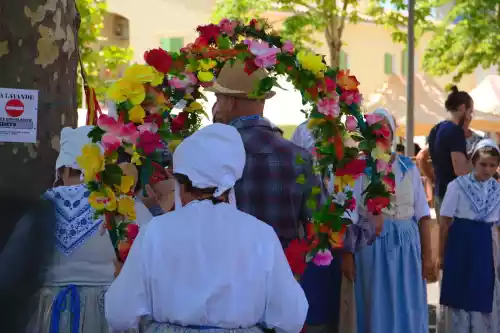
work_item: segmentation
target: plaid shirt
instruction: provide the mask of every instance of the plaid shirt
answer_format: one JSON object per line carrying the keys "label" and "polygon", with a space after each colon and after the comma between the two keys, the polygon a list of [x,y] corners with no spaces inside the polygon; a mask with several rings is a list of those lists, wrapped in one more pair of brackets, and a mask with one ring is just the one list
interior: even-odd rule
{"label": "plaid shirt", "polygon": [[[273,128],[272,124],[264,118],[248,117],[238,119],[231,124],[240,132],[246,151],[246,163],[242,178],[235,184],[235,192],[238,209],[251,215],[267,223],[273,227],[284,247],[292,240],[302,236],[303,227],[310,217],[310,213],[306,207],[306,202],[310,195],[312,187],[317,185],[317,177],[313,176],[311,154],[306,150],[281,137]],[[300,174],[305,175],[305,184],[297,184],[297,179]],[[297,163],[297,156],[303,157],[304,163]]]}

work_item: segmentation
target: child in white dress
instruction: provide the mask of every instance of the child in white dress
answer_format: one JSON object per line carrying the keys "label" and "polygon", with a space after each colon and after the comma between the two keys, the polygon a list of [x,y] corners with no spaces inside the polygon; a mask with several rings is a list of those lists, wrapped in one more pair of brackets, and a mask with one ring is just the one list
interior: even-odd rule
{"label": "child in white dress", "polygon": [[473,170],[470,174],[459,177],[449,184],[441,208],[441,237],[444,241],[440,249],[440,255],[443,271],[443,276],[440,302],[444,307],[444,324],[446,333],[500,333],[500,282],[498,271],[500,267],[498,233],[496,226],[500,219],[500,185],[493,177],[499,165],[500,159],[500,151],[493,141],[486,139],[477,143],[472,156]]}

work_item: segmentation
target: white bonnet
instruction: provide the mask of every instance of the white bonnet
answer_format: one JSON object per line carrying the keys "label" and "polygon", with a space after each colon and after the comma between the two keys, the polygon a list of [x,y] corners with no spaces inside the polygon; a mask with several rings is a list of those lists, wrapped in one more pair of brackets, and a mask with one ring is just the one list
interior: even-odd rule
{"label": "white bonnet", "polygon": [[56,161],[56,173],[59,168],[64,167],[69,167],[74,169],[81,170],[80,169],[77,163],[77,157],[82,154],[82,148],[87,144],[91,142],[91,140],[88,136],[89,132],[95,127],[92,126],[83,126],[75,129],[68,127],[63,128],[61,132],[60,145],[60,152],[58,157]]}

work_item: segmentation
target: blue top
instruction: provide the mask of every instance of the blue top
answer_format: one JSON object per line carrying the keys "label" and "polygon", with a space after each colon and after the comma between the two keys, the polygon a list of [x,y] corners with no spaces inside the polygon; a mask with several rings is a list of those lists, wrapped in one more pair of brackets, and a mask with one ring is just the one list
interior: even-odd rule
{"label": "blue top", "polygon": [[466,140],[463,128],[450,121],[443,121],[432,128],[429,137],[429,149],[436,178],[435,195],[442,198],[444,197],[448,184],[458,176],[454,172],[452,163],[451,154],[453,152],[459,152],[467,156],[466,151]]}

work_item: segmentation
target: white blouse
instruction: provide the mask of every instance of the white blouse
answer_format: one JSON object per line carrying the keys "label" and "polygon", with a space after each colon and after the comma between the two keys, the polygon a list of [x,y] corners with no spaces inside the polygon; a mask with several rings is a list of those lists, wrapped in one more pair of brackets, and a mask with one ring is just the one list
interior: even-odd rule
{"label": "white blouse", "polygon": [[[442,203],[440,213],[441,216],[453,218],[454,217],[462,218],[472,220],[478,220],[477,210],[473,208],[473,203],[467,194],[459,183],[459,177],[448,184],[447,190]],[[489,196],[489,200],[493,200],[490,205],[492,209],[490,213],[484,218],[480,219],[485,222],[496,223],[500,223],[500,205],[497,197],[500,195],[497,191],[493,193],[480,193],[478,190],[477,195]],[[470,177],[468,175],[461,177]]]}
{"label": "white blouse", "polygon": [[250,327],[260,323],[281,332],[299,333],[302,328],[308,309],[307,300],[302,289],[293,276],[275,231],[268,225],[228,204],[214,204],[209,201],[195,201],[182,208],[153,219],[146,227],[141,229],[120,274],[110,287],[105,298],[106,317],[110,326],[117,331],[137,327],[140,316],[152,316],[155,322],[183,325],[210,326],[224,328]]}

